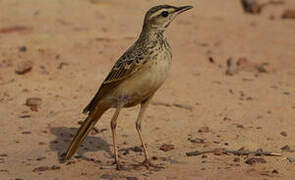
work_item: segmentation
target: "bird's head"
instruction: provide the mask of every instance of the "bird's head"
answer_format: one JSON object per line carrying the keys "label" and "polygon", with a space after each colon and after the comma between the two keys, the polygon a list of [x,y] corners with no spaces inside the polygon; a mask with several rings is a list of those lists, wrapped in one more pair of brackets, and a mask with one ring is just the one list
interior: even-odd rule
{"label": "bird's head", "polygon": [[149,10],[148,10],[145,16],[144,23],[144,27],[150,29],[158,30],[160,31],[164,31],[175,18],[177,15],[194,7],[190,6],[184,6],[178,7],[167,5],[160,5],[158,6],[153,7]]}

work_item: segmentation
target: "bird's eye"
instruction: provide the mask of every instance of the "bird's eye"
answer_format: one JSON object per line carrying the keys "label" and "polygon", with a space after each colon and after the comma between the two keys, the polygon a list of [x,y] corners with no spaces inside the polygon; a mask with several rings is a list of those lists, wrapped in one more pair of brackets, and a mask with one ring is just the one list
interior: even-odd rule
{"label": "bird's eye", "polygon": [[161,14],[162,17],[166,17],[170,14],[166,11],[163,11]]}

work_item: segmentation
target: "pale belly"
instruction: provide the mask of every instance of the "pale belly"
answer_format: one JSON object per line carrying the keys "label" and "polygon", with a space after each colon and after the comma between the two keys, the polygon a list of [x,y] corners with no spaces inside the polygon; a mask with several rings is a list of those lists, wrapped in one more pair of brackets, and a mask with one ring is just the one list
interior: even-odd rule
{"label": "pale belly", "polygon": [[118,86],[114,90],[111,97],[112,101],[116,101],[120,104],[120,101],[125,104],[124,107],[134,106],[140,103],[144,100],[153,95],[161,86],[167,78],[170,66],[171,59],[170,56],[166,56],[163,54],[162,58],[156,58],[159,60],[153,60],[149,61],[138,71],[131,76],[132,77],[127,78]]}

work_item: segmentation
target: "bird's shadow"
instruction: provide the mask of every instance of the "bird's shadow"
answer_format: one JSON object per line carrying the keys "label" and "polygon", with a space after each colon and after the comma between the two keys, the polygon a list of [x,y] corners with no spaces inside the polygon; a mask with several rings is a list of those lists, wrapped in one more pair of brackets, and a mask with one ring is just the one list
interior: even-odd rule
{"label": "bird's shadow", "polygon": [[[61,163],[64,162],[64,157],[65,153],[71,142],[78,129],[77,128],[59,127],[55,127],[50,129],[51,133],[55,135],[56,137],[57,138],[52,141],[50,141],[50,145],[49,146],[52,151],[56,151],[57,153],[57,157]],[[85,160],[88,160],[93,161],[93,159],[83,156],[84,153],[88,152],[103,151],[107,152],[112,157],[112,153],[110,149],[110,145],[104,140],[102,138],[89,135],[85,140],[78,150],[75,157],[77,158],[81,158]]]}

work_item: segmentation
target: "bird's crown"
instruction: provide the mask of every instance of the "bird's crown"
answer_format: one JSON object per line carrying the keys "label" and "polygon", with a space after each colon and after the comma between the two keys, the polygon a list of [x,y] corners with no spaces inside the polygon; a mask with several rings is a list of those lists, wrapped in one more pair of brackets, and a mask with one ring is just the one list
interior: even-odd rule
{"label": "bird's crown", "polygon": [[157,5],[159,6],[155,6],[148,10],[145,16],[144,22],[144,26],[150,29],[157,29],[163,31],[164,31],[175,18],[177,15],[183,12],[192,8],[194,7],[190,6],[185,6],[177,7],[169,5]]}

